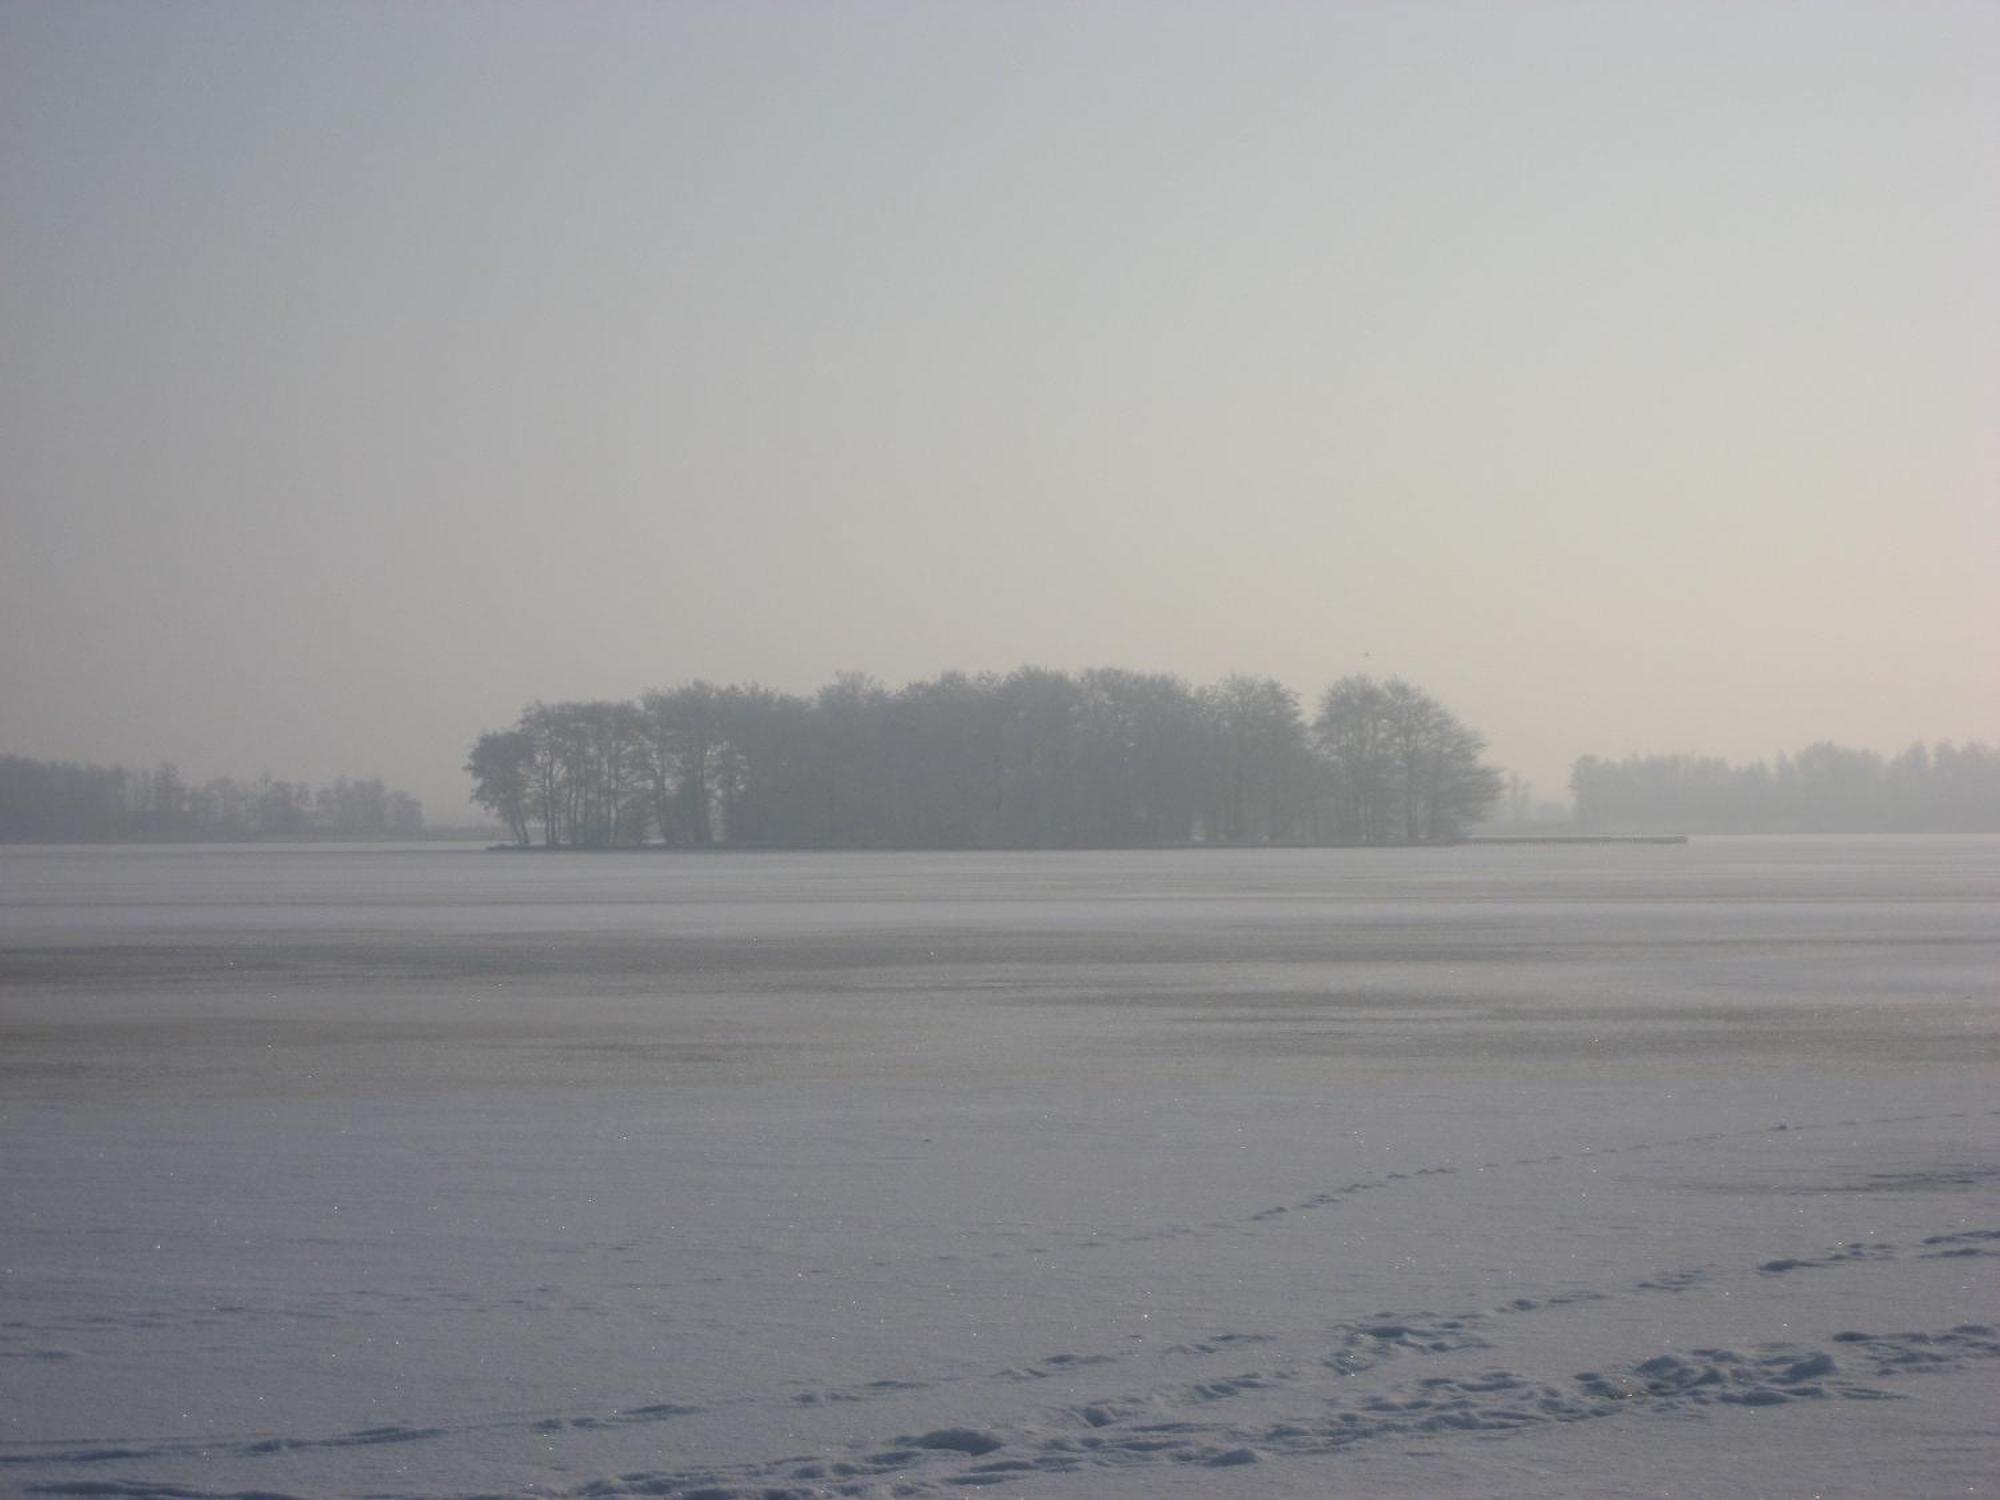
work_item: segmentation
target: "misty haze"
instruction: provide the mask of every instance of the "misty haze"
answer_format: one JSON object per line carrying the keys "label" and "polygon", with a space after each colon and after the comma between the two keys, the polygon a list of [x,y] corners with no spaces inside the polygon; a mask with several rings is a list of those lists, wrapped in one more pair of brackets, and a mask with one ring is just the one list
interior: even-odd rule
{"label": "misty haze", "polygon": [[2000,713],[1999,11],[1981,3],[1364,5],[290,5],[3,0],[0,29],[0,1491],[167,1500],[1020,1497],[1966,1496],[2000,1469]]}

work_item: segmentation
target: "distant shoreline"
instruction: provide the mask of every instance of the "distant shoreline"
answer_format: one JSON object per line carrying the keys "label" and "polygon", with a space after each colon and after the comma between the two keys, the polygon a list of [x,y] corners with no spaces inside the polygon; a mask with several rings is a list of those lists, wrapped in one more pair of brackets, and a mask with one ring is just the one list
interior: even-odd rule
{"label": "distant shoreline", "polygon": [[1687,834],[1608,835],[1576,835],[1472,836],[1450,841],[1400,841],[1324,843],[1181,843],[1130,845],[995,846],[915,846],[901,847],[717,844],[705,845],[659,844],[587,846],[502,843],[487,845],[487,853],[567,855],[715,855],[737,853],[863,853],[1109,853],[1178,852],[1444,849],[1474,845],[1684,845],[1690,841]]}
{"label": "distant shoreline", "polygon": [[1689,843],[1689,834],[1575,834],[1571,835],[1501,835],[1469,836],[1458,842],[1481,845],[1648,844],[1675,845]]}

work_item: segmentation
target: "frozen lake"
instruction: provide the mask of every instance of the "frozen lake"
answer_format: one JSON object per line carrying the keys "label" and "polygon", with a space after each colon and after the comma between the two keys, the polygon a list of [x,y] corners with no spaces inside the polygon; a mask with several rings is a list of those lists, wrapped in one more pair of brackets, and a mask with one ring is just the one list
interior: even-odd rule
{"label": "frozen lake", "polygon": [[961,1495],[989,1485],[1019,1496],[1960,1496],[1989,1492],[2000,1454],[2000,839],[1701,839],[1689,845],[1101,854],[502,856],[439,848],[0,848],[0,1491],[96,1496]]}

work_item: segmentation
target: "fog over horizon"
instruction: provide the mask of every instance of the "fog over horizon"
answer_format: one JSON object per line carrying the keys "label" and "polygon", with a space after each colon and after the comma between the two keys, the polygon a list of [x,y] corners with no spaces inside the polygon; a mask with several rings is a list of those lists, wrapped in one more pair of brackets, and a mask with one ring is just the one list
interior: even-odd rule
{"label": "fog over horizon", "polygon": [[2000,104],[2000,8],[1975,4],[834,6],[7,4],[0,27],[0,753],[313,780],[378,772],[446,824],[469,816],[461,764],[473,739],[535,699],[624,697],[698,677],[805,692],[852,668],[889,682],[1034,665],[1274,675],[1306,700],[1350,672],[1409,677],[1489,737],[1489,759],[1559,798],[1574,756],[1686,751],[1757,760],[1824,738],[1891,753],[1914,740],[2000,739]]}

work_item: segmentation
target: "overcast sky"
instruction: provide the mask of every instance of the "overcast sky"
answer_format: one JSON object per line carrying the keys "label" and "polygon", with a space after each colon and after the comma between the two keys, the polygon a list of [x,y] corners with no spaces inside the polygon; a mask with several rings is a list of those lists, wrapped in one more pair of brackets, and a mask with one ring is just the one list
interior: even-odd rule
{"label": "overcast sky", "polygon": [[888,680],[1032,664],[1274,674],[1310,698],[1345,672],[1403,673],[1488,733],[1494,760],[1559,793],[1574,755],[1679,749],[1761,758],[1824,737],[1872,747],[2000,735],[2000,14],[1993,3],[646,5],[0,4],[0,752],[133,763],[166,756],[192,775],[379,773],[457,816],[467,744],[535,698],[622,696],[696,676],[806,690],[850,667]]}

